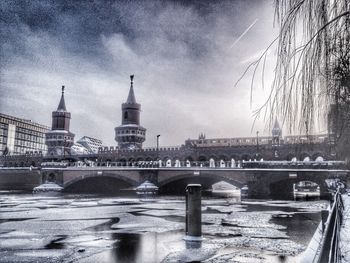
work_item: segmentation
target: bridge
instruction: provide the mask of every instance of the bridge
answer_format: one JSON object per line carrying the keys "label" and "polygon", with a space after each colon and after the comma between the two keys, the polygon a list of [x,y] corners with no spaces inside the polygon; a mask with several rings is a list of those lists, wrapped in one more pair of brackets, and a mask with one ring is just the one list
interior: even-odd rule
{"label": "bridge", "polygon": [[307,164],[299,163],[290,163],[276,162],[272,164],[268,162],[250,162],[244,164],[244,167],[205,167],[201,164],[184,167],[160,167],[150,163],[137,166],[120,166],[111,164],[104,166],[69,166],[63,163],[50,163],[51,165],[44,165],[40,168],[34,167],[1,167],[0,172],[0,189],[22,189],[30,189],[44,182],[49,181],[57,183],[64,187],[65,191],[78,192],[82,190],[93,191],[98,189],[102,192],[117,192],[123,189],[131,189],[136,187],[146,180],[151,181],[159,187],[160,193],[178,193],[179,189],[184,189],[188,183],[201,183],[204,189],[211,189],[212,185],[218,182],[223,181],[240,188],[248,186],[248,197],[256,198],[274,196],[284,196],[292,194],[293,184],[303,181],[312,181],[319,185],[321,195],[327,195],[328,189],[326,179],[335,179],[349,184],[349,171],[331,163],[330,165],[311,163]]}

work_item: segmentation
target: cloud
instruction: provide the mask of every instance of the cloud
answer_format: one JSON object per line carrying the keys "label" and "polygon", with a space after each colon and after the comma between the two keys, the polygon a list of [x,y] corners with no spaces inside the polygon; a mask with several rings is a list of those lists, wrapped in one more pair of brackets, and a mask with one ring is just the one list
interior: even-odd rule
{"label": "cloud", "polygon": [[[114,145],[114,127],[120,125],[121,105],[126,99],[129,87],[129,74],[135,74],[135,91],[138,102],[142,104],[141,123],[147,130],[146,146],[155,145],[155,135],[161,134],[162,145],[180,145],[189,137],[197,137],[200,132],[205,132],[210,137],[251,136],[252,110],[262,103],[266,93],[258,89],[254,98],[254,107],[250,108],[250,78],[249,74],[236,89],[233,85],[247,66],[241,61],[248,61],[270,43],[273,38],[272,20],[273,12],[269,1],[206,1],[193,2],[187,1],[112,1],[107,2],[91,1],[57,1],[1,2],[1,8],[5,14],[1,22],[1,56],[0,111],[49,125],[51,121],[51,111],[56,109],[59,100],[61,84],[66,86],[66,104],[72,115],[71,129],[78,137],[87,135],[99,138],[109,145]],[[237,39],[255,20],[259,20],[242,39],[229,49],[234,35]],[[263,130],[263,124],[261,120],[256,128]]]}

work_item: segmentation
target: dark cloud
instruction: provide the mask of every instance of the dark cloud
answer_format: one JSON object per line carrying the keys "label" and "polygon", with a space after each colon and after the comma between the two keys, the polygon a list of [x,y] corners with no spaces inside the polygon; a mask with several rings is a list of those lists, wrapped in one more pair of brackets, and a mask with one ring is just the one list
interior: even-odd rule
{"label": "dark cloud", "polygon": [[[237,89],[232,86],[246,66],[264,49],[273,38],[271,1],[184,1],[38,1],[1,1],[0,37],[1,41],[1,84],[0,111],[48,124],[50,123],[50,113],[57,105],[59,97],[59,87],[64,83],[67,87],[67,106],[72,113],[72,129],[78,136],[89,135],[103,139],[107,144],[114,144],[114,127],[120,123],[120,105],[126,98],[128,90],[128,75],[135,73],[135,88],[137,99],[142,105],[142,123],[148,130],[148,145],[152,145],[154,135],[161,133],[164,144],[180,144],[188,137],[193,137],[202,131],[211,136],[222,136],[249,135],[252,123],[249,101],[249,76]],[[233,46],[235,41],[257,18],[258,22]],[[257,90],[256,103],[261,103],[263,95]]]}

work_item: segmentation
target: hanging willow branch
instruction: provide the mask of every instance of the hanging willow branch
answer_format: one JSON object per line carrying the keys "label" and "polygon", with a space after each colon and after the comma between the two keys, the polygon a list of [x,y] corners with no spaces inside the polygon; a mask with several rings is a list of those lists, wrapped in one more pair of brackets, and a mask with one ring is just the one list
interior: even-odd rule
{"label": "hanging willow branch", "polygon": [[[341,88],[335,78],[335,70],[340,61],[338,56],[348,50],[350,41],[350,2],[342,0],[275,0],[276,19],[280,26],[279,41],[277,49],[278,56],[275,71],[275,77],[272,88],[273,92],[273,99],[269,104],[269,111],[274,112],[279,112],[286,121],[290,128],[301,130],[307,133],[313,130],[315,122],[324,117],[329,110],[329,106],[337,102],[335,98],[336,91]],[[349,74],[349,69],[344,69],[344,74]]]}
{"label": "hanging willow branch", "polygon": [[[275,68],[275,75],[268,99],[264,105],[255,111],[255,116],[258,117],[263,113],[269,117],[270,123],[277,117],[287,124],[290,130],[311,133],[317,121],[324,121],[331,105],[344,104],[340,107],[344,110],[346,102],[350,105],[350,86],[349,82],[350,74],[350,46],[350,1],[342,0],[274,0],[275,12],[275,22],[280,28],[277,40],[277,60]],[[254,68],[252,82],[254,82],[256,69],[261,65],[260,61],[265,59],[267,51],[257,61],[252,63],[243,74],[244,76],[250,68]],[[275,40],[268,49],[274,44]]]}

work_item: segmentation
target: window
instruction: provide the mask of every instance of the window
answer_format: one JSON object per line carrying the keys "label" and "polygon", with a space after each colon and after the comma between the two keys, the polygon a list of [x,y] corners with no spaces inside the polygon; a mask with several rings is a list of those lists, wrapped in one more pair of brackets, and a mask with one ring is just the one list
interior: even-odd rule
{"label": "window", "polygon": [[128,119],[128,112],[126,110],[124,113],[124,119]]}

